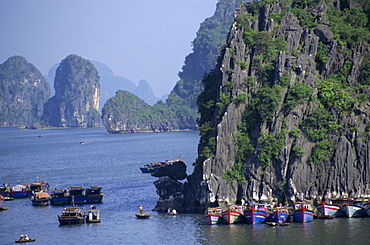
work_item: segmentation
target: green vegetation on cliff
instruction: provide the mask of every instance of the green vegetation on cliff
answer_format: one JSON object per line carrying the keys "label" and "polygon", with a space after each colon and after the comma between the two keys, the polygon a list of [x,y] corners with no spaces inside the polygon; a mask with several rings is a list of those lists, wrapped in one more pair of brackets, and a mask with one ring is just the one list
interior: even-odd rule
{"label": "green vegetation on cliff", "polygon": [[[291,150],[297,158],[309,154],[308,163],[314,164],[331,161],[338,143],[338,138],[345,129],[365,135],[365,128],[361,129],[341,119],[351,113],[359,113],[366,110],[363,103],[369,103],[370,79],[369,39],[370,33],[370,0],[346,0],[337,2],[316,0],[288,0],[280,1],[267,0],[242,4],[246,11],[239,15],[235,25],[243,31],[243,40],[248,60],[236,60],[235,47],[225,46],[224,55],[227,49],[234,64],[226,73],[231,74],[228,81],[221,81],[221,73],[212,71],[203,81],[205,90],[200,94],[198,101],[200,115],[199,126],[201,131],[200,150],[196,165],[199,170],[205,158],[216,156],[216,137],[218,137],[216,127],[222,119],[227,108],[233,103],[245,109],[235,137],[237,143],[235,159],[229,159],[233,163],[231,168],[225,172],[224,178],[230,181],[235,180],[242,182],[246,181],[246,162],[258,159],[261,168],[265,170],[275,162],[281,162],[281,153],[287,146],[289,136],[294,138],[291,144]],[[316,47],[313,40],[301,41],[297,47],[293,47],[293,42],[287,31],[280,29],[280,25],[286,25],[287,18],[298,20],[303,32],[317,35]],[[277,5],[282,12],[270,12],[270,23],[261,24],[261,16],[267,12],[266,4]],[[299,117],[297,128],[292,129],[292,125],[286,125],[283,117]],[[246,76],[244,84],[235,92],[233,80],[238,76]],[[306,137],[313,148],[303,148],[301,137]],[[281,64],[282,55],[296,57],[288,59],[290,63]],[[302,106],[311,106],[304,115]],[[240,66],[241,73],[236,74],[235,66]],[[287,126],[291,129],[288,135]],[[339,63],[336,59],[341,56]],[[220,59],[219,69],[222,63]],[[283,72],[279,73],[284,66]]]}
{"label": "green vegetation on cliff", "polygon": [[20,56],[12,56],[7,61],[0,65],[0,126],[25,125],[30,125],[36,122],[40,123],[43,110],[43,105],[50,96],[50,88],[47,82],[40,72],[32,64],[28,63],[26,59]]}

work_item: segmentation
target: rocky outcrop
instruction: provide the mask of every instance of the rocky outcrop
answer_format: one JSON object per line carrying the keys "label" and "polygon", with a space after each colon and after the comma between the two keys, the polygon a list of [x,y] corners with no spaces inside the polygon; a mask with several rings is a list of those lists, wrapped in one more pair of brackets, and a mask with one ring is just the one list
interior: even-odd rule
{"label": "rocky outcrop", "polygon": [[[142,113],[125,113],[118,116],[117,113],[110,122],[105,121],[105,117],[103,116],[104,125],[109,125],[107,131],[111,133],[146,132],[153,130],[156,132],[164,131],[183,130],[197,130],[197,118],[199,117],[197,105],[197,98],[202,90],[202,80],[209,71],[214,68],[217,62],[217,58],[220,54],[220,47],[224,44],[233,19],[235,10],[242,2],[246,2],[246,0],[220,0],[217,4],[215,14],[211,17],[206,19],[201,25],[193,42],[193,52],[185,58],[185,64],[179,74],[180,79],[176,84],[174,88],[168,96],[165,104],[161,101],[153,105],[152,109],[145,107],[145,112],[152,111],[156,114],[149,115]],[[143,99],[150,105],[154,100],[150,90],[147,95],[139,93],[136,90],[131,92]],[[158,118],[158,112],[162,120],[153,122],[141,123],[149,118]],[[132,114],[135,118],[129,118]],[[137,118],[137,116],[143,116],[143,118]],[[142,87],[140,84],[138,89]],[[140,128],[142,124],[143,128]]]}
{"label": "rocky outcrop", "polygon": [[160,178],[153,183],[157,189],[157,194],[159,195],[159,199],[154,209],[152,210],[161,211],[166,211],[169,209],[175,209],[179,211],[184,211],[186,203],[184,192],[186,185],[177,180],[184,180],[187,176],[186,169],[187,169],[186,165],[183,161],[179,160],[170,163],[170,164],[160,167],[156,172],[152,173],[152,176]]}
{"label": "rocky outcrop", "polygon": [[126,91],[120,90],[116,92],[116,96],[107,101],[102,110],[102,118],[104,126],[109,133],[118,134],[128,133],[149,132],[163,132],[168,131],[177,130],[180,128],[173,119],[172,121],[173,116],[167,112],[162,103],[158,104],[154,107],[152,107],[136,96]]}
{"label": "rocky outcrop", "polygon": [[43,118],[50,126],[57,127],[97,127],[101,126],[101,120],[99,110],[100,90],[99,77],[97,71],[91,62],[76,55],[70,55],[62,61],[57,69],[54,83],[55,95],[45,104]]}
{"label": "rocky outcrop", "polygon": [[50,96],[50,88],[46,80],[33,64],[28,63],[26,59],[20,56],[12,56],[0,66],[0,126],[26,125],[30,125],[40,121],[40,119],[43,113],[43,106],[44,104]]}
{"label": "rocky outcrop", "polygon": [[[315,4],[296,1],[294,6],[286,6],[278,2],[265,4],[261,1],[244,5],[239,9],[220,62],[213,73],[204,79],[205,90],[199,98],[201,138],[199,148],[199,153],[194,172],[188,179],[189,183],[183,192],[186,197],[185,209],[189,211],[199,211],[210,205],[216,205],[221,201],[236,203],[243,199],[247,200],[276,199],[280,202],[289,203],[303,199],[318,200],[341,196],[357,196],[369,194],[370,168],[370,115],[370,82],[367,75],[370,71],[368,13],[358,9],[350,8],[354,4],[340,6],[341,2],[320,1]],[[327,13],[328,8],[338,12]],[[342,24],[352,20],[351,25]],[[358,20],[353,16],[362,16]],[[350,18],[346,13],[352,13]]]}

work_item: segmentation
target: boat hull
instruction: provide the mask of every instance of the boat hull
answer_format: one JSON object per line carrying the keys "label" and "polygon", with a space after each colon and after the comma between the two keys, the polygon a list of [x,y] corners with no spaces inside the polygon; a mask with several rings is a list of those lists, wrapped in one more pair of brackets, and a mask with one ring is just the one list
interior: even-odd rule
{"label": "boat hull", "polygon": [[342,208],[344,211],[347,217],[351,218],[354,217],[366,217],[367,215],[366,211],[363,207],[355,205],[344,205]]}
{"label": "boat hull", "polygon": [[228,209],[230,210],[224,211],[222,213],[222,217],[225,222],[229,224],[241,223],[245,223],[245,218],[243,214],[237,211],[232,210]]}
{"label": "boat hull", "polygon": [[58,219],[60,224],[62,225],[79,224],[83,224],[85,222],[85,218],[83,217],[60,217],[59,215]]}
{"label": "boat hull", "polygon": [[104,195],[102,194],[98,194],[96,195],[87,195],[86,198],[86,203],[101,203]]}
{"label": "boat hull", "polygon": [[279,211],[280,210],[274,210],[274,212],[270,215],[268,219],[270,220],[268,221],[275,222],[284,222],[289,221],[289,215],[287,213]]}
{"label": "boat hull", "polygon": [[221,215],[219,214],[207,214],[204,219],[205,219],[206,223],[206,224],[213,225],[223,223],[223,219]]}
{"label": "boat hull", "polygon": [[6,191],[7,192],[0,192],[0,196],[1,195],[4,197],[9,197],[10,195],[10,193]]}
{"label": "boat hull", "polygon": [[69,199],[69,203],[80,204],[82,204],[86,202],[86,196],[82,195],[83,196],[71,196]]}
{"label": "boat hull", "polygon": [[16,198],[26,198],[28,195],[27,196],[28,192],[26,191],[11,191],[10,194],[11,197]]}
{"label": "boat hull", "polygon": [[320,213],[326,216],[328,216],[343,217],[347,215],[342,211],[338,205],[334,205],[325,203],[322,203],[318,205],[317,208],[319,212]]}
{"label": "boat hull", "polygon": [[139,219],[146,219],[150,217],[152,215],[149,213],[140,214],[142,213],[136,213],[135,216]]}
{"label": "boat hull", "polygon": [[49,205],[49,199],[45,200],[47,199],[43,200],[32,200],[32,205],[35,206],[45,206]]}
{"label": "boat hull", "polygon": [[298,210],[295,210],[292,215],[293,217],[293,221],[296,222],[302,222],[300,223],[308,222],[312,221],[314,217],[314,212],[310,210],[302,209]]}
{"label": "boat hull", "polygon": [[63,205],[71,203],[69,201],[69,197],[52,197],[50,201],[51,204],[54,205]]}
{"label": "boat hull", "polygon": [[255,210],[253,209],[249,209],[251,210],[246,210],[245,213],[246,223],[250,224],[254,224],[261,223],[265,222],[268,216],[266,212],[262,211]]}

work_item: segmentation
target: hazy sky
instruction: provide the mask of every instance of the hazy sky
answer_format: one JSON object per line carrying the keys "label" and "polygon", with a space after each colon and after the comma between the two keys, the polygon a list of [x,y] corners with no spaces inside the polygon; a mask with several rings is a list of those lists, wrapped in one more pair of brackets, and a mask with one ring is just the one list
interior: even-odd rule
{"label": "hazy sky", "polygon": [[86,59],[102,62],[112,69],[115,74],[126,78],[138,85],[139,79],[145,79],[150,83],[156,96],[159,97],[170,92],[179,79],[177,75],[183,66],[186,55],[192,52],[191,43],[194,39],[201,23],[207,18],[213,16],[218,0],[0,0],[0,64],[4,63],[10,56],[21,55],[38,68],[45,76],[51,67],[62,60],[70,54],[76,54]]}

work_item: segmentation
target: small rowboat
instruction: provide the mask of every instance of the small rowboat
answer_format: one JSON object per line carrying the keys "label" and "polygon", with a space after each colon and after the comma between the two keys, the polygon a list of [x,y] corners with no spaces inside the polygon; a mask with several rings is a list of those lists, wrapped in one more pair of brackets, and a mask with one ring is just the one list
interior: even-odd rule
{"label": "small rowboat", "polygon": [[291,224],[288,222],[279,222],[279,225],[282,226],[287,226]]}
{"label": "small rowboat", "polygon": [[267,225],[273,226],[277,226],[278,223],[276,222],[266,222]]}
{"label": "small rowboat", "polygon": [[23,239],[21,240],[17,240],[14,242],[19,243],[24,243],[36,241],[36,239],[31,239],[25,240],[27,239]]}
{"label": "small rowboat", "polygon": [[141,219],[145,219],[150,217],[152,215],[149,213],[142,213],[144,214],[140,213],[137,213],[135,214],[137,218]]}

